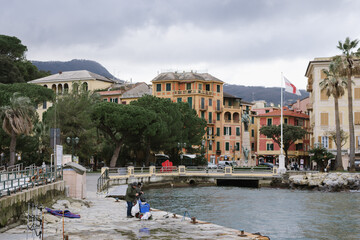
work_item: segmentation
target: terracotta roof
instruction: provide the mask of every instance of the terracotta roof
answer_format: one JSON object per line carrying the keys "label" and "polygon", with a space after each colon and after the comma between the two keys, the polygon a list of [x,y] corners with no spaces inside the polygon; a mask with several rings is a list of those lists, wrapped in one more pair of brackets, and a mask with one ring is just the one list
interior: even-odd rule
{"label": "terracotta roof", "polygon": [[[295,112],[288,109],[284,109],[283,112],[283,116],[289,116],[301,118],[309,119],[309,116],[307,114]],[[275,110],[271,112],[257,115],[257,116],[261,117],[270,116],[281,116],[281,109],[277,110]]]}
{"label": "terracotta roof", "polygon": [[[226,98],[239,98],[226,92],[223,92],[223,97]],[[239,99],[241,99],[240,97]]]}
{"label": "terracotta roof", "polygon": [[115,90],[113,91],[99,91],[98,93],[103,96],[110,95],[116,95],[121,94],[125,91],[123,90]]}
{"label": "terracotta roof", "polygon": [[187,72],[164,72],[166,73],[161,73],[152,80],[152,81],[171,80],[179,80],[183,81],[190,80],[198,80],[209,81],[213,81],[224,82],[207,73],[203,73]]}

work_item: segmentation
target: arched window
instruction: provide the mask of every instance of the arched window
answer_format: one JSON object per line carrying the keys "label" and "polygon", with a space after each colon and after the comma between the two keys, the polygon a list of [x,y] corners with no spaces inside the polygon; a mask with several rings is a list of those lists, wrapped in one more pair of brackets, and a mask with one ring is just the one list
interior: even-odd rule
{"label": "arched window", "polygon": [[62,94],[63,93],[63,89],[62,84],[59,84],[58,87],[58,94]]}
{"label": "arched window", "polygon": [[46,88],[49,86],[45,85],[43,86]]}
{"label": "arched window", "polygon": [[235,123],[239,123],[240,118],[240,114],[236,112],[234,113],[233,114],[233,119]]}
{"label": "arched window", "polygon": [[88,91],[88,86],[87,82],[84,82],[82,85],[82,90],[84,91]]}
{"label": "arched window", "polygon": [[64,93],[67,94],[69,90],[69,87],[67,83],[65,83],[64,86]]}
{"label": "arched window", "polygon": [[52,89],[56,94],[57,91],[56,90],[57,88],[55,84],[52,85]]}
{"label": "arched window", "polygon": [[73,93],[78,93],[79,85],[79,83],[75,82],[72,84],[72,89]]}

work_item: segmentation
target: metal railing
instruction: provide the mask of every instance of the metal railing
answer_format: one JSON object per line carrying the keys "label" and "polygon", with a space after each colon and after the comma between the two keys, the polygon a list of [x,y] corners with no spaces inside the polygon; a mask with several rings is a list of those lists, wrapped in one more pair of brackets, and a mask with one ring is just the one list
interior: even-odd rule
{"label": "metal railing", "polygon": [[99,192],[103,191],[104,188],[105,190],[108,186],[109,174],[109,170],[108,168],[104,170],[104,171],[98,179],[97,182],[97,191]]}
{"label": "metal railing", "polygon": [[163,167],[156,167],[155,173],[158,174],[162,174],[177,173],[178,171],[178,167],[176,166],[165,166]]}
{"label": "metal railing", "polygon": [[0,197],[26,189],[56,181],[58,179],[62,179],[63,174],[62,173],[62,168],[51,167],[45,166],[47,167],[33,167],[35,166],[21,170],[15,171],[17,170],[12,169],[12,171],[8,171],[0,173]]}

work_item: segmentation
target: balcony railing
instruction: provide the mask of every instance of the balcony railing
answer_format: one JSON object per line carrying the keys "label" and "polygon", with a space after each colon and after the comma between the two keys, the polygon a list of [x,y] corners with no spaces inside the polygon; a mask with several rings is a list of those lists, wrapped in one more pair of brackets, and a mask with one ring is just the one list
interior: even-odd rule
{"label": "balcony railing", "polygon": [[200,111],[207,111],[208,110],[208,106],[204,104],[200,104]]}
{"label": "balcony railing", "polygon": [[211,91],[201,90],[193,89],[189,89],[187,90],[177,90],[173,91],[173,94],[176,95],[183,95],[192,94],[196,94],[211,95],[211,96],[215,94]]}
{"label": "balcony railing", "polygon": [[216,120],[208,120],[208,124],[215,124],[216,122]]}
{"label": "balcony railing", "polygon": [[223,107],[216,107],[215,112],[223,112]]}

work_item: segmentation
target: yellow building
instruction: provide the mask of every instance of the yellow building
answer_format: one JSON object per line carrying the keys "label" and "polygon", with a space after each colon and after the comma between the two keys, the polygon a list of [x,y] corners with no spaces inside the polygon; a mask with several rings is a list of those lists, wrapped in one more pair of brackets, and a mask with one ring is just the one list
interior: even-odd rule
{"label": "yellow building", "polygon": [[[80,87],[86,90],[93,91],[98,89],[102,89],[109,88],[115,81],[94,73],[90,72],[86,70],[81,70],[77,71],[73,71],[61,72],[45,77],[33,80],[28,82],[34,84],[43,86],[47,88],[51,88],[58,95],[66,94],[68,92],[72,91],[74,87],[78,88]],[[42,119],[42,114],[46,111],[48,107],[52,106],[52,103],[44,102],[42,106],[38,106],[37,111],[41,121]]]}
{"label": "yellow building", "polygon": [[[305,75],[308,79],[307,91],[310,92],[308,108],[310,115],[311,139],[311,143],[312,148],[316,144],[321,144],[336,155],[336,146],[333,140],[329,138],[329,131],[335,131],[335,118],[334,101],[333,97],[327,97],[324,91],[321,91],[319,84],[326,76],[322,70],[327,69],[331,61],[331,58],[315,58],[314,60],[309,62]],[[358,76],[352,79],[354,83],[353,88],[353,114],[355,129],[355,143],[356,153],[360,153],[360,77]],[[341,129],[348,133],[349,133],[348,115],[348,107],[347,92],[344,93],[346,94],[339,99],[339,108]],[[342,148],[343,154],[343,162],[344,168],[348,166],[349,138],[346,143]]]}
{"label": "yellow building", "polygon": [[183,72],[167,72],[160,74],[152,80],[153,87],[152,91],[154,96],[164,98],[168,98],[175,102],[186,102],[197,112],[198,116],[206,120],[207,124],[206,135],[204,136],[206,152],[205,157],[211,162],[216,163],[221,160],[232,160],[240,162],[240,160],[245,160],[243,154],[242,145],[246,146],[247,150],[250,150],[249,136],[246,139],[246,145],[243,141],[243,136],[248,134],[242,134],[243,125],[241,119],[244,109],[240,98],[235,97],[229,94],[223,93],[223,86],[224,82],[207,73]]}

